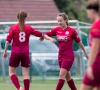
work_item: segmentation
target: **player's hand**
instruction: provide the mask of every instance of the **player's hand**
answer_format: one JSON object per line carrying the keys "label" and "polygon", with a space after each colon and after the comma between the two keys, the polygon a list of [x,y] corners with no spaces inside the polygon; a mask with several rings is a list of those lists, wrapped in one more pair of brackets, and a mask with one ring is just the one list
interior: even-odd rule
{"label": "player's hand", "polygon": [[88,54],[85,54],[86,58],[89,59],[89,58]]}
{"label": "player's hand", "polygon": [[93,72],[92,68],[90,67],[88,67],[87,70],[87,74],[89,79],[93,80],[94,79]]}
{"label": "player's hand", "polygon": [[7,56],[7,52],[4,52],[3,57],[6,61]]}
{"label": "player's hand", "polygon": [[50,41],[54,43],[58,41],[57,40],[53,38],[50,38]]}
{"label": "player's hand", "polygon": [[44,40],[44,36],[45,35],[41,36],[39,40],[42,41]]}

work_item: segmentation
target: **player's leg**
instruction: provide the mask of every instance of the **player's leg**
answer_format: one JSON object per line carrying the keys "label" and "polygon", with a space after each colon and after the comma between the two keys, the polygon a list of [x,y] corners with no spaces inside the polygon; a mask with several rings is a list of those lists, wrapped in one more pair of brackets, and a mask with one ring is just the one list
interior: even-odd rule
{"label": "player's leg", "polygon": [[96,87],[92,90],[100,90],[100,87]]}
{"label": "player's leg", "polygon": [[12,81],[12,82],[18,90],[20,90],[20,84],[18,78],[16,74],[16,69],[19,65],[20,61],[19,56],[18,54],[11,53],[9,64],[9,75]]}
{"label": "player's leg", "polygon": [[69,87],[70,87],[71,90],[77,90],[77,89],[72,78],[71,77],[70,71],[68,71],[66,75],[66,77],[65,77]]}
{"label": "player's leg", "polygon": [[23,79],[24,84],[24,88],[25,90],[29,90],[30,84],[29,70],[30,64],[30,59],[28,54],[24,54],[23,56],[22,54],[21,61],[22,71],[23,77],[24,81]]}
{"label": "player's leg", "polygon": [[71,90],[77,90],[74,83],[73,78],[72,80],[71,76],[70,72],[69,72],[72,66],[74,59],[73,55],[70,59],[71,60],[67,59],[69,60],[63,60],[62,65],[61,63],[61,67],[66,69],[67,71],[66,75],[65,76],[66,82],[67,80],[68,86],[69,86]]}
{"label": "player's leg", "polygon": [[80,89],[81,90],[93,90],[94,87],[87,85],[82,83]]}
{"label": "player's leg", "polygon": [[24,88],[25,90],[29,90],[30,84],[30,83],[29,70],[29,68],[27,67],[22,67],[22,72],[24,80],[23,79],[24,84]]}
{"label": "player's leg", "polygon": [[100,80],[99,76],[100,76],[99,72],[95,70],[93,71],[94,79],[93,80],[89,79],[88,76],[87,71],[84,75],[84,79],[83,77],[82,83],[80,89],[81,90],[100,90],[99,86]]}
{"label": "player's leg", "polygon": [[60,70],[58,83],[56,87],[56,90],[61,90],[64,84],[65,80],[66,73],[68,72],[66,69],[62,68]]}
{"label": "player's leg", "polygon": [[16,74],[16,68],[14,67],[9,66],[9,75],[12,82],[18,90],[20,89],[20,84],[18,78]]}

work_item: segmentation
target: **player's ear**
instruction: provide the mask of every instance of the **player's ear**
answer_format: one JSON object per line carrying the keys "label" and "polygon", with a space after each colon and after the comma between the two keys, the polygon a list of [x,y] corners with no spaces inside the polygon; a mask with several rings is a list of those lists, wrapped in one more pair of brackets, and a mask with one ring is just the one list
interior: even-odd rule
{"label": "player's ear", "polygon": [[68,21],[66,20],[64,20],[67,25]]}

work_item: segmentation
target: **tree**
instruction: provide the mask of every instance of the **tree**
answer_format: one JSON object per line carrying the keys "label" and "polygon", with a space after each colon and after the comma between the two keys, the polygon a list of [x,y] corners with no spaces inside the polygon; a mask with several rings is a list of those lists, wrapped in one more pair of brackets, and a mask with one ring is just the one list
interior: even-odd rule
{"label": "tree", "polygon": [[85,10],[86,0],[54,0],[57,5],[57,6],[60,11],[60,12],[64,12],[68,15],[70,20],[76,19],[82,21],[87,21],[86,11]]}

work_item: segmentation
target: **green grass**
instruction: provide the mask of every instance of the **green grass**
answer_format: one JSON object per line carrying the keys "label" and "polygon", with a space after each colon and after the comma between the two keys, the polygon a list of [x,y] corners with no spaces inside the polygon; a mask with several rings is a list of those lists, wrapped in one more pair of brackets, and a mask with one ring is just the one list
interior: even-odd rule
{"label": "green grass", "polygon": [[[32,81],[31,85],[30,86],[30,90],[55,90],[55,89],[57,82],[58,81]],[[13,85],[12,83],[5,83],[1,81],[0,84],[0,90],[17,90]],[[75,81],[75,83],[78,89],[79,90],[80,85],[81,81]],[[70,90],[68,86],[67,87],[67,83],[66,82],[62,90]],[[23,86],[23,84],[21,81],[21,86]]]}

